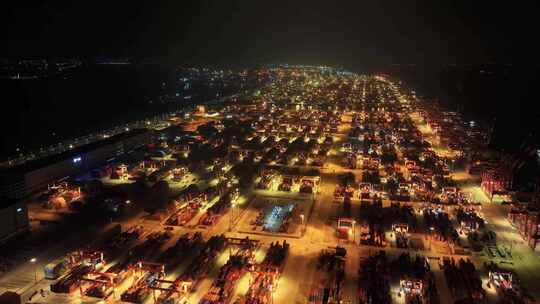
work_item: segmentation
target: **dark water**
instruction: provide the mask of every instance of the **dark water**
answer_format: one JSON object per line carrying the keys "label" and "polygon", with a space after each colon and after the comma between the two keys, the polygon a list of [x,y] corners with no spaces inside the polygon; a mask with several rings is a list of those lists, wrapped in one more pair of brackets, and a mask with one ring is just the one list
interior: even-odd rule
{"label": "dark water", "polygon": [[444,105],[447,109],[460,111],[469,120],[475,120],[493,126],[493,137],[491,146],[496,149],[502,149],[506,151],[516,151],[524,140],[532,141],[539,144],[540,123],[539,98],[537,88],[540,83],[540,68],[527,66],[491,65],[478,65],[474,66],[417,67],[394,67],[386,71],[414,87],[419,93]]}
{"label": "dark water", "polygon": [[180,94],[193,95],[192,99],[175,98],[178,87],[175,68],[156,65],[86,65],[67,74],[35,80],[0,80],[0,91],[3,109],[2,125],[2,145],[0,153],[2,159],[15,153],[17,147],[24,151],[57,143],[63,140],[85,135],[120,124],[174,110],[180,109],[189,104],[212,97],[213,90],[206,90],[203,86]]}

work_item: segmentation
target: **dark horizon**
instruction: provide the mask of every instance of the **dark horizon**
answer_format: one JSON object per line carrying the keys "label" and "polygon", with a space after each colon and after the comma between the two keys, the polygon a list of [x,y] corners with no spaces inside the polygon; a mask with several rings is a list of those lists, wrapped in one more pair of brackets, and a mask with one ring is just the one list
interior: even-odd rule
{"label": "dark horizon", "polygon": [[153,58],[165,62],[193,65],[248,65],[268,63],[280,63],[340,66],[351,69],[356,69],[366,65],[388,64],[392,63],[430,65],[500,63],[519,63],[536,61],[537,46],[531,42],[535,34],[534,17],[536,3],[530,2],[514,6],[503,5],[493,2],[485,3],[416,1],[404,3],[337,3],[295,2],[282,5],[255,2],[219,1],[175,2],[157,6],[152,3],[136,6],[117,3],[67,4],[62,1],[51,3],[47,2],[13,5],[5,10],[4,20],[8,35],[3,35],[0,56],[65,57],[110,57]]}
{"label": "dark horizon", "polygon": [[[89,62],[97,59],[126,58],[136,63],[151,62],[184,66],[213,67],[251,67],[269,64],[300,64],[337,67],[358,73],[388,73],[401,77],[410,85],[424,91],[428,96],[442,100],[453,109],[470,109],[474,115],[495,116],[509,121],[500,127],[524,125],[519,123],[524,116],[531,125],[538,112],[534,103],[535,94],[534,85],[539,79],[537,56],[540,50],[532,41],[536,34],[534,20],[537,3],[529,1],[512,6],[491,2],[454,1],[447,3],[418,0],[404,3],[391,1],[322,3],[314,2],[271,3],[230,1],[196,1],[133,5],[116,2],[69,3],[65,1],[10,4],[3,12],[5,34],[1,39],[0,58],[79,58]],[[7,81],[4,98],[15,101],[10,117],[4,118],[3,127],[14,131],[9,136],[15,143],[33,128],[29,116],[50,126],[42,130],[46,135],[59,128],[44,120],[44,112],[58,120],[66,120],[72,100],[77,100],[82,109],[106,104],[113,108],[107,116],[121,115],[124,107],[147,103],[149,96],[144,89],[154,92],[166,76],[150,77],[131,75],[117,78],[117,85],[107,82],[100,86],[103,78],[115,76],[106,75],[88,85],[81,84],[75,92],[67,94],[61,82],[53,89],[45,84],[41,89],[31,90]],[[94,121],[94,125],[71,119],[72,129],[94,130],[98,116],[88,114],[86,120]],[[474,69],[489,69],[492,63],[495,69],[505,70],[509,63],[511,72],[477,75]],[[99,103],[80,97],[80,91],[91,91]],[[14,153],[14,145],[4,142],[5,155]],[[462,69],[461,73],[448,72],[447,66]],[[512,100],[515,107],[508,109],[507,100]],[[538,129],[528,125],[526,132]]]}

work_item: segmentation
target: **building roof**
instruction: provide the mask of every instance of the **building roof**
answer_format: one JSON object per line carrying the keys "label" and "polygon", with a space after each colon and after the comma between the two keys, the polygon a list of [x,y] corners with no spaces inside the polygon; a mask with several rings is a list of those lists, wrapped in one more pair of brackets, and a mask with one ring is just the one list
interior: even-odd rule
{"label": "building roof", "polygon": [[116,143],[138,135],[150,132],[148,129],[133,129],[133,130],[115,135],[105,139],[94,142],[60,153],[30,161],[1,171],[0,175],[10,175],[25,174],[47,166],[51,164],[61,162],[89,152],[101,147]]}

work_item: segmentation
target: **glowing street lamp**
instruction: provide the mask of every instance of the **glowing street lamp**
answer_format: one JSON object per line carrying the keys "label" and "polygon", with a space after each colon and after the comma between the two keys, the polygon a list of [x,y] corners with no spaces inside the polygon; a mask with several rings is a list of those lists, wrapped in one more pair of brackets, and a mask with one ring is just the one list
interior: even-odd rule
{"label": "glowing street lamp", "polygon": [[430,231],[429,244],[429,250],[431,250],[432,239],[433,235],[434,227],[430,227]]}
{"label": "glowing street lamp", "polygon": [[34,257],[30,259],[29,262],[34,265],[34,273],[35,283],[37,283],[37,267],[35,265],[37,261],[37,258]]}
{"label": "glowing street lamp", "polygon": [[305,216],[302,212],[302,214],[300,214],[301,224],[301,232],[302,236],[304,235],[306,231],[305,220]]}

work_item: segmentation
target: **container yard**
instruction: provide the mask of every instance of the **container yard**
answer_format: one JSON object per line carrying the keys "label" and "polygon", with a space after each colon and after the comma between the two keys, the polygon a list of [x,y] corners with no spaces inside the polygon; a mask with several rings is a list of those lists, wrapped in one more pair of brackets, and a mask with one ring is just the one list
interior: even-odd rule
{"label": "container yard", "polygon": [[63,267],[66,267],[66,273],[50,286],[51,291],[57,293],[71,293],[79,287],[81,283],[81,278],[92,271],[99,270],[105,262],[103,252],[77,251],[70,254],[66,257],[66,261]]}
{"label": "container yard", "polygon": [[339,303],[342,299],[343,283],[344,283],[346,258],[347,252],[345,248],[341,247],[337,247],[333,248],[325,249],[320,252],[317,263],[317,280],[320,282],[316,282],[309,295],[309,304]]}
{"label": "container yard", "polygon": [[120,286],[134,275],[135,270],[133,265],[128,265],[119,263],[103,271],[92,271],[81,278],[85,286],[81,285],[81,293],[89,297],[107,299],[112,296],[116,296],[114,293]]}
{"label": "container yard", "polygon": [[[153,130],[151,142],[78,175],[59,181],[28,199],[28,234],[19,242],[9,243],[13,250],[0,250],[0,297],[5,292],[20,293],[21,303],[36,304],[110,303],[203,304],[249,304],[458,303],[536,303],[540,297],[535,287],[540,277],[537,253],[539,214],[533,203],[510,201],[509,181],[502,168],[495,170],[496,161],[476,160],[491,153],[472,153],[480,144],[480,140],[461,140],[459,134],[476,133],[481,129],[464,130],[458,114],[449,114],[412,95],[407,87],[384,75],[367,76],[316,67],[277,67],[257,70],[254,75],[273,75],[271,84],[251,92],[166,118],[160,129]],[[6,225],[26,212],[23,207],[12,207],[3,219]],[[67,160],[70,165],[79,166],[84,157]],[[72,212],[80,200],[82,208]]]}
{"label": "container yard", "polygon": [[165,265],[157,263],[138,262],[134,270],[134,275],[133,282],[127,290],[122,293],[121,298],[122,301],[132,303],[142,303],[153,294],[153,289],[165,275]]}
{"label": "container yard", "polygon": [[188,233],[181,235],[175,244],[165,250],[161,255],[158,260],[159,261],[167,266],[167,269],[173,269],[177,267],[183,260],[193,253],[203,245],[204,241],[201,233],[197,232],[191,235]]}
{"label": "container yard", "polygon": [[386,255],[382,251],[379,254],[367,257],[361,260],[358,272],[359,279],[358,280],[358,301],[361,303],[367,303],[371,302],[376,303],[392,303],[390,279],[390,270]]}
{"label": "container yard", "polygon": [[424,257],[419,255],[414,257],[408,254],[401,254],[393,263],[392,272],[392,276],[399,277],[399,291],[404,297],[406,303],[431,303],[437,299],[438,293],[435,283],[435,279],[430,267],[428,260]]}
{"label": "container yard", "polygon": [[213,264],[213,262],[219,253],[223,251],[228,244],[227,239],[222,235],[211,237],[206,243],[204,247],[189,266],[188,266],[186,270],[178,279],[187,283],[188,290],[192,291],[196,290],[201,280],[207,276]]}
{"label": "container yard", "polygon": [[199,219],[198,224],[204,226],[214,226],[221,218],[224,214],[228,212],[231,207],[232,201],[235,196],[236,196],[235,192],[228,192],[222,196],[218,201],[207,209]]}
{"label": "container yard", "polygon": [[184,226],[188,224],[200,211],[207,203],[206,194],[202,193],[192,198],[191,197],[177,208],[173,213],[166,221],[166,225],[180,226]]}
{"label": "container yard", "polygon": [[45,198],[45,200],[42,205],[45,209],[64,210],[69,210],[74,211],[81,208],[84,201],[84,196],[79,186],[70,185],[66,182],[62,182],[57,184],[49,185],[47,191],[41,196]]}
{"label": "container yard", "polygon": [[144,232],[144,227],[140,225],[138,226],[133,226],[122,232],[118,235],[113,238],[108,245],[109,250],[114,251],[119,251],[123,249],[128,248],[133,244],[139,240],[142,236]]}
{"label": "container yard", "polygon": [[261,263],[253,265],[252,269],[250,272],[250,281],[249,288],[246,294],[234,303],[236,304],[254,304],[273,303],[273,295],[279,284],[279,279],[282,273],[289,250],[289,244],[284,241],[281,243],[271,243],[267,251],[264,259]]}
{"label": "container yard", "polygon": [[228,238],[227,242],[230,252],[228,261],[220,269],[217,277],[213,282],[210,288],[200,301],[199,304],[211,304],[230,303],[234,288],[237,281],[249,271],[253,266],[253,260],[255,252],[259,245],[259,240],[251,240],[248,238],[243,239],[233,238]]}
{"label": "container yard", "polygon": [[401,254],[396,259],[389,258],[384,250],[378,253],[366,258],[361,261],[359,272],[358,291],[358,300],[363,303],[371,302],[376,303],[393,303],[399,299],[407,303],[431,303],[437,296],[437,289],[436,289],[433,275],[430,271],[429,263],[423,256],[412,257],[408,254]]}
{"label": "container yard", "polygon": [[469,260],[460,259],[459,261],[455,261],[454,259],[444,258],[442,264],[442,269],[444,270],[444,274],[450,290],[454,298],[465,300],[463,301],[480,302],[485,301],[486,296],[486,292],[483,288],[480,274],[473,263]]}
{"label": "container yard", "polygon": [[143,261],[149,261],[155,259],[156,254],[159,254],[160,247],[168,240],[172,237],[172,233],[166,230],[153,232],[147,235],[145,240],[141,243],[131,248],[128,252],[127,257],[130,263],[137,263]]}

